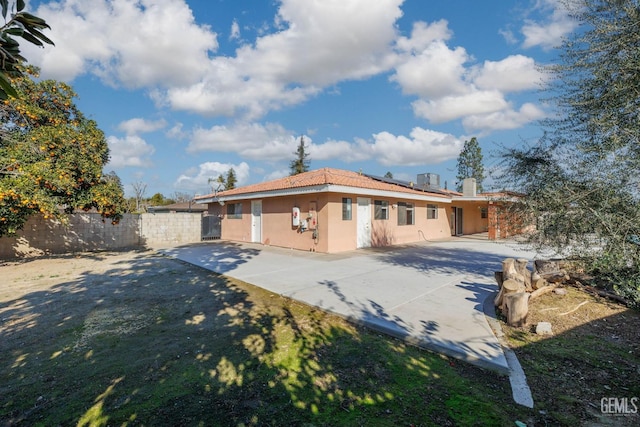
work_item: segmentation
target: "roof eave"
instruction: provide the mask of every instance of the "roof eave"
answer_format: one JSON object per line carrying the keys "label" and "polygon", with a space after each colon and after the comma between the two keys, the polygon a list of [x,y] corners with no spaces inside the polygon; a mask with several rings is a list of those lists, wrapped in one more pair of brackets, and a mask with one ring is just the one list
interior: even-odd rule
{"label": "roof eave", "polygon": [[226,195],[198,199],[196,203],[206,203],[231,202],[241,200],[250,200],[277,197],[318,193],[343,193],[367,196],[390,197],[424,201],[428,201],[444,203],[451,203],[450,197],[439,195],[433,195],[423,192],[415,192],[415,194],[407,192],[362,188],[331,184],[323,184],[312,186],[302,187],[246,193],[224,196]]}

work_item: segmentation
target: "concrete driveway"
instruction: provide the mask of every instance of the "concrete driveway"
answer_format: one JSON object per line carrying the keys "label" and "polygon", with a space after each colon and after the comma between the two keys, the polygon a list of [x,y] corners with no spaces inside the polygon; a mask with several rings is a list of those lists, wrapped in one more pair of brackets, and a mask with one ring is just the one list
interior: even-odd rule
{"label": "concrete driveway", "polygon": [[484,309],[485,300],[498,290],[492,272],[500,270],[502,260],[507,257],[534,259],[537,255],[513,242],[494,242],[482,239],[461,237],[445,241],[431,242],[399,247],[360,250],[342,254],[318,254],[252,244],[218,241],[166,249],[161,252],[173,257],[323,309],[416,344],[505,374],[510,371],[499,341],[488,324]]}

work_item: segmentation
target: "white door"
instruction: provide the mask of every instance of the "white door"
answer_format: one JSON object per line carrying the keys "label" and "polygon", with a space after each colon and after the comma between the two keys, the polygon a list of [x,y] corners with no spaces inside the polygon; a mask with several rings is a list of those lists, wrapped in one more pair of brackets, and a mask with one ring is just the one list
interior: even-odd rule
{"label": "white door", "polygon": [[252,242],[258,243],[262,242],[262,200],[255,200],[251,202],[251,211],[252,213],[251,218],[252,224],[251,228]]}
{"label": "white door", "polygon": [[371,210],[370,206],[371,202],[370,198],[357,198],[357,248],[371,247]]}

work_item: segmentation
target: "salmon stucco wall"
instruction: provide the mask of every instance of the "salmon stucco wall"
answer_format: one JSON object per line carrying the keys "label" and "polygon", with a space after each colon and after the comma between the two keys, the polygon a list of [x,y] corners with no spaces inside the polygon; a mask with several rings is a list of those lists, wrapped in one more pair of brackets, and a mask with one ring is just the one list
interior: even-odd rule
{"label": "salmon stucco wall", "polygon": [[482,218],[483,209],[487,213],[488,203],[485,201],[455,201],[449,209],[450,213],[454,207],[462,208],[463,216],[463,227],[462,234],[467,235],[471,234],[487,232],[489,225],[488,217]]}
{"label": "salmon stucco wall", "polygon": [[[275,197],[262,199],[261,234],[255,243],[309,251],[332,253],[348,251],[358,249],[358,198],[369,200],[371,246],[376,247],[403,244],[447,238],[451,235],[448,213],[450,208],[448,203],[442,203],[380,197],[366,197],[345,193],[319,193],[304,195]],[[237,202],[242,204],[242,218],[234,219],[225,213],[222,222],[222,239],[248,242],[252,242],[252,223],[251,200]],[[398,225],[398,202],[414,203],[414,224]],[[309,228],[304,231],[292,225],[292,207],[299,207],[301,219],[309,220]],[[375,219],[375,200],[387,201],[388,219]],[[343,198],[351,199],[351,219],[343,219]],[[427,218],[427,205],[435,205],[437,210],[436,218]],[[309,214],[314,208],[315,212],[312,219]]]}
{"label": "salmon stucco wall", "polygon": [[[309,251],[327,252],[326,225],[326,194],[310,194],[293,197],[282,197],[263,199],[262,204],[262,240],[263,244]],[[300,226],[293,226],[293,207],[300,209]],[[307,227],[303,229],[302,224],[306,221]]]}
{"label": "salmon stucco wall", "polygon": [[[347,251],[356,249],[357,216],[357,196],[349,194],[330,193],[328,196],[328,213],[327,220],[329,225],[328,234],[328,245],[327,252],[333,253]],[[351,200],[351,219],[343,219],[343,198],[347,198]]]}
{"label": "salmon stucco wall", "polygon": [[[252,236],[252,204],[250,200],[235,202],[242,204],[242,218],[232,218],[224,211],[222,222],[222,239],[257,243],[301,250],[328,252],[326,194],[310,194],[298,196],[265,198],[261,200],[262,206],[262,212],[260,218],[261,236]],[[292,215],[294,206],[300,208],[300,219],[307,221],[307,228],[293,226]]]}
{"label": "salmon stucco wall", "polygon": [[[446,212],[448,203],[439,204],[435,202],[411,201],[400,199],[394,199],[382,197],[365,197],[370,199],[371,231],[371,246],[380,247],[401,244],[414,243],[419,241],[443,239],[450,236],[450,228]],[[329,199],[329,209],[331,220],[328,252],[339,252],[357,249],[358,216],[357,195],[341,194],[330,194]],[[397,206],[398,202],[414,203],[414,224],[398,225],[398,211]],[[388,201],[388,219],[375,219],[375,200]],[[345,196],[352,199],[352,220],[342,220],[342,200]],[[437,218],[427,220],[427,204],[437,205]]]}

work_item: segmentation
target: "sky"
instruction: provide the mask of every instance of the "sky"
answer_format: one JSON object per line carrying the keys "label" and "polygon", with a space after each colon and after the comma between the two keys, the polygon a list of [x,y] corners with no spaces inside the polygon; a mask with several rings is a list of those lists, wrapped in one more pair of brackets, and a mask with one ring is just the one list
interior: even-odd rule
{"label": "sky", "polygon": [[[496,156],[501,148],[522,145],[541,137],[540,119],[551,114],[539,91],[546,77],[539,69],[559,57],[554,47],[576,27],[556,0],[109,0],[29,1],[27,10],[44,19],[53,28],[45,33],[56,45],[38,48],[22,43],[24,56],[41,70],[41,78],[65,81],[75,88],[78,108],[104,131],[112,154],[104,172],[116,171],[128,196],[134,195],[133,184],[146,184],[146,195],[211,194],[214,179],[233,168],[240,186],[287,176],[301,136],[307,144],[311,169],[332,167],[381,176],[390,171],[395,178],[414,182],[419,173],[439,173],[442,187],[455,188],[457,158],[465,141],[475,136],[481,145],[486,169],[494,175],[501,168]],[[485,188],[497,185],[488,177]]]}

